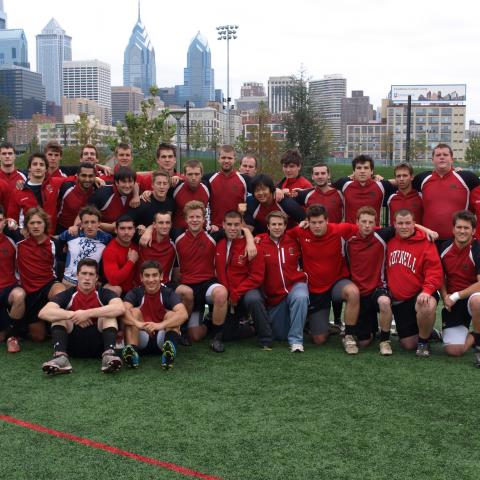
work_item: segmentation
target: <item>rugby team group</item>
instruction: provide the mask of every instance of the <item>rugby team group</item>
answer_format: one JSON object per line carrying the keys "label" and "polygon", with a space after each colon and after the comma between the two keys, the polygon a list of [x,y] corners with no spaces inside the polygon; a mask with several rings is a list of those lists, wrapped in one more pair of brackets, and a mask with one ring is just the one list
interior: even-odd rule
{"label": "rugby team group", "polygon": [[401,348],[414,351],[418,357],[430,357],[438,301],[442,300],[442,337],[444,354],[460,357],[473,348],[474,366],[480,367],[480,252],[476,214],[480,209],[480,180],[473,172],[453,169],[453,152],[448,144],[439,144],[432,150],[432,170],[415,174],[409,163],[396,164],[390,181],[374,175],[374,160],[365,154],[352,159],[353,175],[332,182],[328,165],[320,162],[312,166],[311,181],[300,174],[303,160],[297,150],[287,150],[280,159],[285,177],[277,183],[259,170],[255,156],[245,156],[236,170],[234,149],[227,144],[219,148],[217,172],[205,173],[201,162],[188,159],[181,172],[176,171],[176,147],[162,142],[156,152],[157,171],[135,173],[131,145],[120,143],[115,151],[113,168],[99,164],[96,146],[82,146],[79,166],[62,166],[62,146],[50,141],[43,152],[30,155],[26,172],[16,169],[14,147],[7,143],[0,145],[0,340],[6,342],[7,352],[19,353],[24,337],[40,343],[49,337],[53,344],[53,356],[41,366],[46,374],[71,373],[70,357],[99,357],[102,372],[115,372],[124,365],[137,368],[142,354],[157,353],[164,370],[173,367],[179,344],[187,346],[208,336],[212,352],[225,352],[225,343],[255,335],[260,349],[271,351],[275,341],[286,341],[292,353],[304,352],[304,336],[314,345],[324,344],[332,334],[341,333],[344,351],[351,356],[377,340],[381,356],[393,355],[391,332],[393,319]]}

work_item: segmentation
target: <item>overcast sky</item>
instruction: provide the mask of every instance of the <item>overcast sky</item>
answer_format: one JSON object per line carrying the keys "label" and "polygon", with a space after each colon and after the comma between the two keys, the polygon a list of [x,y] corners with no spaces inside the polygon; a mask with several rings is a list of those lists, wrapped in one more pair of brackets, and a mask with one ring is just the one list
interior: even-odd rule
{"label": "overcast sky", "polygon": [[[472,0],[445,1],[441,0],[338,0],[326,2],[311,0],[277,1],[271,0],[185,0],[181,1],[141,0],[141,16],[155,49],[158,86],[172,86],[183,83],[183,69],[186,65],[186,54],[190,42],[198,30],[208,39],[212,53],[212,65],[215,70],[215,87],[226,91],[226,41],[217,41],[216,26],[228,23],[239,25],[238,38],[230,43],[230,62],[231,98],[238,98],[242,81],[262,81],[266,89],[268,76],[297,74],[302,65],[311,79],[321,79],[325,74],[340,73],[347,79],[348,96],[352,90],[363,90],[376,108],[389,91],[392,84],[467,83],[467,119],[480,120],[479,56],[480,44],[480,7]],[[122,85],[123,54],[137,17],[137,0],[3,0],[9,28],[24,28],[29,42],[29,60],[35,69],[35,37],[53,16],[72,38],[73,60],[97,59],[110,63],[112,71],[112,85]]]}

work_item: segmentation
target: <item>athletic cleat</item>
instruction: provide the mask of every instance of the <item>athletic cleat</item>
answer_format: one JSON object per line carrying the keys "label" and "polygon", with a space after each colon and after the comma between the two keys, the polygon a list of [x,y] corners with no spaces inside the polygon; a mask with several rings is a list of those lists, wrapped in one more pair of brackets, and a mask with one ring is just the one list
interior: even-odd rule
{"label": "athletic cleat", "polygon": [[343,328],[341,324],[332,323],[334,324],[329,324],[328,331],[329,335],[333,336],[334,335],[341,335],[343,331]]}
{"label": "athletic cleat", "polygon": [[476,368],[480,368],[480,351],[479,349],[475,349],[474,352],[474,365]]}
{"label": "athletic cleat", "polygon": [[391,342],[390,340],[386,340],[379,343],[379,350],[380,354],[384,356],[388,356],[393,354],[393,351],[391,346]]}
{"label": "athletic cleat", "polygon": [[126,345],[122,350],[122,358],[124,363],[129,367],[134,368],[138,368],[140,362],[140,358],[138,353],[135,348],[131,345]]}
{"label": "athletic cleat", "polygon": [[214,336],[210,344],[210,348],[216,353],[224,353],[225,349],[225,347],[219,335],[215,335],[217,336]]}
{"label": "athletic cleat", "polygon": [[359,349],[358,348],[357,344],[353,336],[351,335],[345,335],[343,339],[342,338],[342,343],[344,347],[346,353],[351,355],[358,354]]}
{"label": "athletic cleat", "polygon": [[50,375],[63,374],[67,374],[72,372],[72,367],[67,355],[63,354],[62,355],[58,355],[54,357],[50,360],[42,364],[42,369],[46,374]]}
{"label": "athletic cleat", "polygon": [[290,347],[290,352],[295,353],[302,353],[304,352],[304,348],[302,344],[291,344]]}
{"label": "athletic cleat", "polygon": [[17,353],[21,351],[20,345],[19,341],[17,337],[12,336],[7,339],[7,352],[10,353]]}
{"label": "athletic cleat", "polygon": [[272,345],[271,345],[265,344],[267,345],[260,345],[260,349],[263,351],[271,351],[273,350]]}
{"label": "athletic cleat", "polygon": [[110,349],[103,352],[102,358],[101,371],[104,373],[112,373],[117,371],[121,369],[122,365],[121,358],[116,355],[114,350]]}
{"label": "athletic cleat", "polygon": [[440,344],[443,340],[442,334],[439,330],[434,328],[429,338],[429,341],[432,342],[440,342]]}
{"label": "athletic cleat", "polygon": [[174,363],[176,356],[176,349],[174,343],[169,340],[164,342],[162,348],[161,363],[161,367],[166,370],[170,369],[174,367]]}
{"label": "athletic cleat", "polygon": [[430,356],[430,351],[429,344],[427,343],[418,343],[416,351],[416,356],[420,358],[426,358]]}

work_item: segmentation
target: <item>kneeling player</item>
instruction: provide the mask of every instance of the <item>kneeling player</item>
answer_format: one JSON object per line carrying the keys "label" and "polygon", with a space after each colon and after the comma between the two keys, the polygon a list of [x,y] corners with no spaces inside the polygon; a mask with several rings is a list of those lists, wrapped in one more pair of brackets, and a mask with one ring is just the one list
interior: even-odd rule
{"label": "kneeling player", "polygon": [[51,333],[54,350],[54,357],[42,366],[43,371],[48,374],[70,373],[72,369],[68,355],[81,357],[94,358],[102,354],[102,362],[101,369],[103,373],[115,372],[121,368],[122,362],[114,352],[115,339],[118,329],[117,318],[126,312],[122,301],[110,290],[102,288],[96,289],[98,278],[98,265],[95,260],[86,258],[80,261],[77,268],[77,275],[78,285],[62,292],[55,296],[39,313],[40,318],[52,324]]}
{"label": "kneeling player", "polygon": [[[480,369],[480,244],[478,240],[473,238],[476,226],[476,218],[474,214],[468,211],[459,211],[453,217],[453,231],[454,239],[444,243],[441,248],[441,259],[445,274],[444,283],[440,291],[444,304],[442,311],[443,337],[445,354],[453,356],[461,356],[475,344],[474,365]],[[473,323],[473,335],[469,334],[468,329]]]}
{"label": "kneeling player", "polygon": [[128,345],[123,350],[123,357],[128,366],[137,367],[139,362],[137,350],[144,352],[161,352],[161,364],[164,369],[172,368],[176,354],[176,344],[179,339],[179,328],[187,319],[188,315],[186,309],[174,291],[164,286],[161,282],[163,273],[161,265],[157,261],[149,260],[141,264],[140,275],[142,286],[134,289],[127,293],[125,300],[126,311],[124,321]]}

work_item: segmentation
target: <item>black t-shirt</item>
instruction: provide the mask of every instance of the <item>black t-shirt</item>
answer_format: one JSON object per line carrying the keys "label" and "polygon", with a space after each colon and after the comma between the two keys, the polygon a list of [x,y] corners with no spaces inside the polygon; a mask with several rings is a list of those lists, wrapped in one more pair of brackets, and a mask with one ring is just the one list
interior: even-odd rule
{"label": "black t-shirt", "polygon": [[133,218],[136,226],[143,225],[147,227],[152,224],[155,214],[159,212],[171,212],[173,218],[176,206],[174,200],[168,195],[165,200],[162,201],[156,200],[152,194],[149,202],[144,201],[142,200],[139,207],[129,210],[128,214]]}

